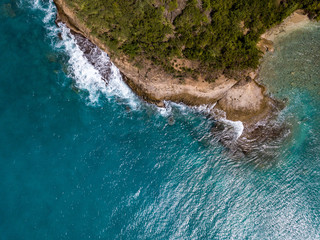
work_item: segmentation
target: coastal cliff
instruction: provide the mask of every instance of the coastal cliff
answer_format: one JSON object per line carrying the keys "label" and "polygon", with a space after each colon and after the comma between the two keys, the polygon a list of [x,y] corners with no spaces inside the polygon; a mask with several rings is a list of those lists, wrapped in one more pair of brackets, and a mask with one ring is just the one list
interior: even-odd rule
{"label": "coastal cliff", "polygon": [[[125,81],[134,92],[144,100],[164,107],[163,101],[181,102],[190,105],[215,104],[213,112],[218,119],[220,117],[235,121],[242,121],[246,129],[251,129],[256,123],[273,115],[279,109],[277,102],[268,96],[264,87],[255,81],[259,70],[246,70],[236,71],[236,74],[226,76],[223,72],[216,72],[212,74],[212,78],[209,82],[206,76],[200,73],[195,76],[190,74],[178,77],[173,74],[168,72],[148,59],[143,59],[139,65],[125,54],[112,54],[113,50],[92,32],[90,28],[78,17],[73,8],[71,8],[65,0],[54,0],[58,10],[57,21],[62,21],[74,32],[82,35],[103,50],[108,53],[111,60],[119,69]],[[301,11],[297,11],[290,16],[281,24],[271,29],[264,34],[257,46],[262,52],[273,51],[272,43],[274,36],[280,33],[292,28],[299,23],[308,21],[308,17]],[[197,63],[183,59],[175,59],[181,62],[183,66],[187,66],[191,69],[199,67]]]}
{"label": "coastal cliff", "polygon": [[256,115],[265,111],[269,111],[268,106],[271,100],[264,92],[264,88],[255,82],[256,72],[244,71],[238,79],[229,78],[221,74],[212,82],[205,81],[200,75],[197,79],[187,77],[182,79],[174,77],[153,64],[149,61],[145,61],[143,66],[139,68],[133,65],[125,55],[117,56],[110,54],[111,50],[96,37],[92,35],[90,30],[76,15],[64,0],[54,0],[58,10],[57,20],[63,22],[71,29],[87,38],[100,48],[108,53],[112,61],[119,69],[123,75],[126,82],[131,88],[136,93],[145,100],[163,107],[163,100],[169,100],[175,102],[182,102],[188,105],[197,105],[218,103],[217,107],[226,112],[229,119],[236,120],[248,121],[252,119],[252,115]]}

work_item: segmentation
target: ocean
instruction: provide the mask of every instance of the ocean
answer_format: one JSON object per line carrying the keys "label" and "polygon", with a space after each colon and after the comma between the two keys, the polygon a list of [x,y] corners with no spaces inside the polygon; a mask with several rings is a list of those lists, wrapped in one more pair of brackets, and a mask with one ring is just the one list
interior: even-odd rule
{"label": "ocean", "polygon": [[[219,134],[211,130],[217,122],[207,114],[211,106],[191,108],[184,105],[167,102],[165,110],[143,102],[123,83],[118,69],[109,62],[108,56],[97,49],[91,54],[99,60],[100,66],[93,66],[83,54],[75,38],[62,23],[59,27],[54,23],[56,11],[53,2],[48,0],[0,0],[0,205],[0,239],[320,239],[320,48],[320,24],[311,23],[300,29],[279,38],[276,43],[276,51],[265,56],[262,62],[259,80],[266,86],[271,96],[287,103],[275,121],[286,126],[286,134],[253,150],[258,154],[236,156],[221,143]],[[238,135],[242,128],[231,122],[225,122]],[[107,80],[102,73],[108,73]]]}

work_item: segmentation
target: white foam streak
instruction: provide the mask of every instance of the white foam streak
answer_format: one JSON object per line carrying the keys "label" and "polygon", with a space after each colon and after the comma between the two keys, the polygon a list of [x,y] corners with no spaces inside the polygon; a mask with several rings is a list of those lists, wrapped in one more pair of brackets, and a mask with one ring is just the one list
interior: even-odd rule
{"label": "white foam streak", "polygon": [[64,47],[70,58],[68,62],[69,64],[69,76],[76,80],[75,84],[77,88],[84,90],[88,90],[89,94],[89,100],[93,103],[97,103],[99,99],[99,92],[106,92],[106,87],[104,82],[103,82],[99,73],[87,60],[84,56],[82,52],[76,44],[74,39],[67,28],[63,25],[61,25],[62,31],[62,38],[64,39],[62,43]]}
{"label": "white foam streak", "polygon": [[[119,70],[112,64],[110,68],[111,72],[108,81],[109,81],[107,85],[99,72],[87,59],[76,43],[74,36],[70,34],[70,30],[63,24],[59,24],[62,30],[63,45],[70,58],[68,62],[70,75],[69,76],[75,79],[77,88],[88,91],[89,95],[88,97],[91,104],[98,104],[102,94],[105,97],[117,96],[123,99],[128,100],[129,105],[135,110],[138,106],[138,99],[132,92],[129,88],[123,81]],[[97,48],[101,53],[96,61],[98,61],[101,66],[109,64],[110,60],[106,53]]]}
{"label": "white foam streak", "polygon": [[109,92],[122,98],[127,99],[131,108],[136,109],[139,107],[139,99],[123,81],[118,68],[113,64],[112,63],[111,70],[112,73],[109,80],[108,88],[107,88]]}
{"label": "white foam streak", "polygon": [[194,110],[201,113],[210,114],[215,106],[217,104],[215,103],[210,105],[206,104],[195,107],[193,107]]}
{"label": "white foam streak", "polygon": [[[41,11],[43,14],[42,21],[47,29],[49,38],[52,42],[53,47],[60,51],[64,52],[69,56],[68,65],[68,76],[74,79],[76,88],[89,93],[87,99],[89,104],[93,105],[97,105],[101,96],[107,97],[107,98],[116,96],[126,100],[132,109],[137,109],[139,100],[133,93],[129,87],[123,82],[122,77],[119,71],[112,63],[110,69],[110,74],[108,77],[108,85],[103,79],[98,69],[95,68],[87,59],[77,44],[75,39],[68,28],[63,24],[59,24],[59,29],[54,23],[56,12],[56,8],[52,0],[47,3],[43,3],[39,0],[31,0],[27,2],[31,9]],[[97,47],[93,50],[99,52],[96,67],[103,67],[110,64],[110,60],[107,54]],[[56,41],[58,33],[61,33],[62,40]]]}
{"label": "white foam streak", "polygon": [[[52,20],[54,20],[56,13],[55,6],[53,2],[54,1],[49,1],[44,7],[41,3],[40,0],[31,0],[27,3],[30,4],[32,9],[34,10],[38,10],[42,11],[45,15],[43,18],[43,23],[48,24]],[[23,2],[20,2],[20,6],[22,3]]]}
{"label": "white foam streak", "polygon": [[165,101],[164,100],[164,105],[166,106],[162,107],[157,107],[157,110],[161,116],[166,117],[170,116],[172,112],[172,107],[171,102]]}
{"label": "white foam streak", "polygon": [[[232,121],[225,118],[225,115],[223,118],[219,117],[218,118],[219,121],[222,122],[227,125],[231,126],[234,130],[236,135],[236,139],[235,140],[239,139],[239,138],[242,134],[244,130],[244,126],[242,122],[240,121]],[[198,107],[195,107],[195,109],[202,113],[208,114],[212,113],[213,110],[216,105],[216,102],[215,104],[209,105],[202,105]]]}
{"label": "white foam streak", "polygon": [[244,126],[242,122],[240,121],[233,121],[226,119],[220,119],[222,122],[233,127],[235,131],[236,135],[236,139],[237,139],[242,135],[244,128]]}
{"label": "white foam streak", "polygon": [[203,105],[190,107],[186,105],[183,103],[177,103],[169,101],[164,101],[164,107],[158,107],[157,109],[161,116],[162,115],[163,117],[167,117],[171,115],[173,107],[176,109],[178,109],[181,114],[187,114],[191,112],[194,112],[206,114],[210,114],[215,106],[215,104],[209,105]]}

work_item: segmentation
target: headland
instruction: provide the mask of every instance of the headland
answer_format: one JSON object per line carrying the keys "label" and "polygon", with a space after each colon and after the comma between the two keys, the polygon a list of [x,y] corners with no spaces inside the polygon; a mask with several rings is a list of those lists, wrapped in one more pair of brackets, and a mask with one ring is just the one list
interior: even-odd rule
{"label": "headland", "polygon": [[[258,83],[257,79],[259,75],[259,68],[242,70],[231,74],[226,74],[222,72],[213,73],[210,81],[207,80],[207,76],[200,74],[195,76],[187,75],[182,78],[169,73],[159,66],[156,65],[151,61],[145,58],[139,66],[124,54],[112,54],[110,47],[93,34],[91,29],[81,20],[65,0],[54,0],[58,10],[57,21],[62,21],[74,32],[82,35],[108,54],[111,60],[120,71],[124,80],[134,92],[144,100],[162,107],[164,106],[164,101],[171,101],[192,106],[203,105],[215,105],[212,113],[218,118],[225,118],[234,121],[242,121],[245,127],[244,135],[248,135],[253,131],[257,131],[257,123],[270,119],[282,108],[283,104],[271,98],[266,92],[265,87]],[[309,22],[309,18],[303,10],[296,10],[280,24],[268,30],[262,35],[260,40],[257,45],[261,52],[273,51],[273,42],[275,38],[283,33],[293,30]],[[194,69],[199,68],[199,63],[182,59],[176,59],[177,67],[186,66],[190,69]]]}

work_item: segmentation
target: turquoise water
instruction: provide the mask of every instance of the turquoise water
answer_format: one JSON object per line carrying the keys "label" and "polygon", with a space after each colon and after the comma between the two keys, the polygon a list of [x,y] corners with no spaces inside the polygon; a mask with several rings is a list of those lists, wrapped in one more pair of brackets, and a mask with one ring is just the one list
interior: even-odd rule
{"label": "turquoise water", "polygon": [[[272,150],[273,154],[263,155],[264,159],[234,158],[219,142],[218,138],[209,131],[215,123],[198,109],[189,109],[182,105],[168,104],[167,110],[161,110],[140,101],[123,83],[115,67],[111,67],[110,83],[106,87],[99,74],[82,55],[66,28],[54,25],[55,8],[50,1],[30,1],[0,0],[0,164],[0,239],[270,239],[320,239],[320,138],[319,134],[320,92],[319,82],[320,76],[320,29],[318,24],[310,24],[305,28],[280,39],[275,54],[266,56],[261,71],[261,79],[268,87],[272,95],[280,99],[288,98],[287,106],[281,113],[278,120],[287,122],[290,128],[290,134],[279,141],[278,147],[266,146],[262,151]],[[107,61],[107,56],[103,55],[101,61]],[[59,40],[59,31],[64,39]]]}

